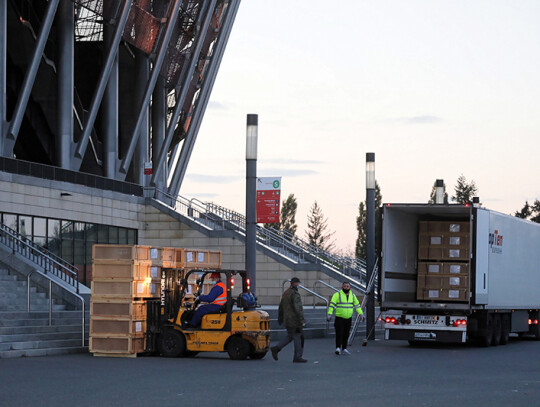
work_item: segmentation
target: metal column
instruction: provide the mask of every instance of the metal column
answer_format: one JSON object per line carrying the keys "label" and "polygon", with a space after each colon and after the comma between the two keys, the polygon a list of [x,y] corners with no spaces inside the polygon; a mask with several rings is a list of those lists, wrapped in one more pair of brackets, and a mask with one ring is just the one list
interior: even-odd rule
{"label": "metal column", "polygon": [[[116,170],[118,155],[118,138],[119,124],[118,111],[119,91],[118,87],[119,83],[119,56],[117,52],[112,64],[110,73],[103,98],[102,118],[103,158],[103,164],[104,176],[112,179],[116,179]],[[103,24],[105,49],[112,49],[114,42],[114,28],[108,24]],[[105,0],[106,2],[112,0]]]}
{"label": "metal column", "polygon": [[167,105],[166,101],[167,95],[165,87],[166,84],[164,79],[160,76],[157,81],[152,98],[152,108],[151,112],[152,116],[152,165],[153,173],[159,174],[155,179],[152,174],[150,185],[154,184],[158,189],[163,191],[166,189],[167,171],[167,164],[165,160],[158,160],[158,153],[164,148],[167,122]]}
{"label": "metal column", "polygon": [[[160,166],[156,168],[151,180],[151,185],[158,185],[158,181],[162,171],[167,170],[169,167],[166,162],[166,157],[172,141],[177,123],[191,82],[206,34],[208,30],[215,5],[216,0],[211,0],[205,11],[205,18],[202,26],[198,26],[198,34],[193,47],[190,53],[189,60],[189,66],[181,76],[181,91],[176,100],[176,104],[163,145],[162,145],[156,162],[165,163],[164,168]],[[176,146],[171,156],[172,157],[176,156]],[[168,173],[164,177],[166,184]],[[158,153],[155,150],[154,154]]]}
{"label": "metal column", "polygon": [[118,50],[123,31],[127,21],[132,2],[132,0],[125,0],[120,17],[115,30],[111,46],[108,51],[105,63],[101,72],[97,87],[93,96],[90,109],[87,120],[84,124],[84,129],[82,137],[77,146],[75,153],[75,158],[79,160],[73,160],[74,164],[72,169],[79,170],[82,162],[96,118],[105,90]]}
{"label": "metal column", "polygon": [[47,9],[44,20],[42,24],[37,38],[36,47],[33,54],[31,62],[25,76],[19,97],[17,101],[7,135],[4,141],[4,155],[9,156],[13,155],[13,150],[23,119],[40,63],[49,33],[52,26],[59,0],[50,0]]}
{"label": "metal column", "polygon": [[214,47],[215,56],[213,53],[212,59],[214,63],[204,79],[204,81],[194,115],[180,154],[177,166],[168,191],[170,195],[176,196],[178,193],[183,180],[189,159],[191,155],[196,138],[208,101],[222,58],[240,2],[240,0],[231,0],[228,7],[227,13],[224,19],[223,28]]}
{"label": "metal column", "polygon": [[147,113],[151,95],[158,77],[166,52],[180,9],[181,0],[175,0],[167,25],[164,37],[160,46],[156,60],[154,62],[151,76],[146,88],[145,93],[140,105],[139,114],[128,149],[121,163],[119,170],[122,173],[127,174],[127,172],[131,162],[139,136],[139,132],[143,125],[144,118]]}
{"label": "metal column", "polygon": [[0,156],[3,156],[4,146],[4,142],[6,135],[7,107],[6,105],[7,101],[6,97],[7,91],[6,81],[7,79],[6,75],[7,63],[7,0],[0,0]]}
{"label": "metal column", "polygon": [[58,166],[66,169],[70,167],[71,149],[73,138],[73,130],[74,120],[73,116],[74,94],[74,6],[72,0],[60,0],[58,15],[58,110],[58,127],[56,135],[56,142],[55,161]]}
{"label": "metal column", "polygon": [[[150,183],[144,179],[144,164],[149,158],[149,112],[146,108],[143,116],[139,115],[140,125],[136,136],[132,136],[129,140],[130,145],[135,141],[133,155],[133,182],[146,186]],[[145,84],[147,84],[150,73],[150,60],[141,50],[135,50],[136,60],[136,81],[135,85],[136,89],[134,102],[134,111],[136,115],[139,107],[139,101],[144,98],[145,92]],[[118,176],[126,177],[128,167],[126,173]]]}

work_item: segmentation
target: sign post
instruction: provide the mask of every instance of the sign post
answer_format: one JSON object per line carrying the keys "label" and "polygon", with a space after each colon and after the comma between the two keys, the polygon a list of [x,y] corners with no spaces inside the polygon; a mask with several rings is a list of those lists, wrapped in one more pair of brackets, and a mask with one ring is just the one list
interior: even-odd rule
{"label": "sign post", "polygon": [[280,208],[281,186],[281,177],[262,177],[257,178],[256,195],[256,223],[278,223],[280,220]]}

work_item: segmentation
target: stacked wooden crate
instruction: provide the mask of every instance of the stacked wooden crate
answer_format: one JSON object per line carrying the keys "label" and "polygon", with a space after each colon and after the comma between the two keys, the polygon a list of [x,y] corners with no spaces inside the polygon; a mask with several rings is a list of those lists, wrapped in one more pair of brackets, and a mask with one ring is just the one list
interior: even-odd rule
{"label": "stacked wooden crate", "polygon": [[419,225],[418,248],[418,265],[417,300],[447,301],[467,301],[469,288],[470,244],[470,222],[437,221],[421,221]]}
{"label": "stacked wooden crate", "polygon": [[159,283],[162,249],[153,248],[149,246],[115,245],[93,245],[93,269],[94,273],[91,288],[90,351],[96,356],[133,356],[144,351],[145,347],[146,317],[146,298],[157,298],[160,294],[160,287]]}
{"label": "stacked wooden crate", "polygon": [[[155,247],[136,245],[99,245],[93,245],[93,279],[91,287],[90,350],[96,356],[135,356],[145,350],[146,316],[146,298],[160,298],[162,269],[181,269],[185,271],[192,269],[202,269],[209,270],[221,268],[221,251],[211,250]],[[195,292],[197,275],[193,274],[189,282],[191,290]],[[203,291],[207,293],[211,287],[208,283]]]}

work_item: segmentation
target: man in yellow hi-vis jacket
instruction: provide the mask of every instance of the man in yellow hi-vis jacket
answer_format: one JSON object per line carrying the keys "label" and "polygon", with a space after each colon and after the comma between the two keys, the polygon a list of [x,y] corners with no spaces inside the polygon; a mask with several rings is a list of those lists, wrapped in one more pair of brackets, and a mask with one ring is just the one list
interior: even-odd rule
{"label": "man in yellow hi-vis jacket", "polygon": [[335,309],[335,320],[334,324],[336,337],[336,355],[350,355],[350,353],[347,349],[347,343],[350,331],[353,313],[355,309],[359,315],[363,315],[363,312],[360,306],[360,304],[355,294],[350,291],[350,285],[347,281],[342,284],[342,290],[334,294],[329,305],[327,319],[329,322]]}

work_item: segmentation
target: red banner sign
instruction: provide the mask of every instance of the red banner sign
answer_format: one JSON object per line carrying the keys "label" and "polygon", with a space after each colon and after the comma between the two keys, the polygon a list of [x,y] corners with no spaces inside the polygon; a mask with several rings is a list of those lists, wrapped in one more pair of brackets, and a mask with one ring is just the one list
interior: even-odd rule
{"label": "red banner sign", "polygon": [[281,177],[263,177],[261,178],[257,178],[256,217],[256,223],[276,223],[280,221],[280,197]]}

